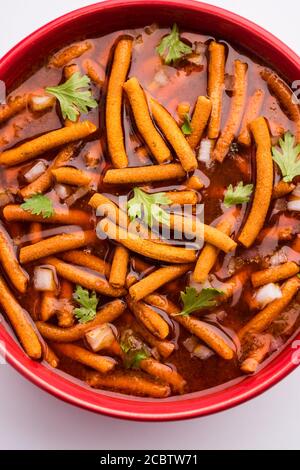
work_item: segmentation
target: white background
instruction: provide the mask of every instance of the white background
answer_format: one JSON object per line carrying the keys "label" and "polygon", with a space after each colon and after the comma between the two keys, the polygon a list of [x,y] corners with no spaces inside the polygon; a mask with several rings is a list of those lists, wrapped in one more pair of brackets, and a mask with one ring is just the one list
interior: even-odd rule
{"label": "white background", "polygon": [[[300,368],[277,386],[263,395],[241,406],[214,416],[177,423],[138,423],[116,420],[87,412],[61,402],[37,388],[23,378],[8,365],[0,365],[0,449],[198,449],[300,449],[300,434],[299,430],[300,410]],[[90,4],[92,0],[10,0],[1,3],[0,28],[0,57],[21,39],[45,23],[73,9]],[[272,32],[300,54],[299,31],[300,3],[295,0],[245,0],[214,0],[214,4],[231,10],[254,21]]]}

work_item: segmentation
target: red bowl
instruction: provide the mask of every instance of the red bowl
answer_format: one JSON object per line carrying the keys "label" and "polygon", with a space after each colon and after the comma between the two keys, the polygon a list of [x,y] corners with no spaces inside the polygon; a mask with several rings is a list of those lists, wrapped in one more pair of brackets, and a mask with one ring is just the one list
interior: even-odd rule
{"label": "red bowl", "polygon": [[[298,56],[274,36],[246,19],[219,8],[189,0],[113,0],[80,9],[59,18],[44,26],[29,36],[12,49],[0,62],[0,77],[6,84],[8,90],[25,75],[30,73],[31,67],[54,49],[59,47],[63,44],[86,35],[99,36],[117,30],[133,28],[157,22],[162,26],[168,26],[176,21],[183,29],[193,30],[223,38],[233,44],[241,46],[247,51],[261,58],[282,74],[290,83],[300,77],[300,61]],[[290,343],[264,366],[256,375],[228,383],[220,387],[198,393],[158,401],[93,390],[63,373],[57,372],[45,365],[31,360],[25,355],[8,326],[2,321],[0,327],[0,340],[5,347],[7,361],[27,378],[40,387],[58,397],[72,404],[97,412],[116,417],[136,420],[159,421],[182,419],[206,415],[232,407],[256,396],[281,380],[296,367],[295,352]],[[292,340],[300,340],[300,335]]]}

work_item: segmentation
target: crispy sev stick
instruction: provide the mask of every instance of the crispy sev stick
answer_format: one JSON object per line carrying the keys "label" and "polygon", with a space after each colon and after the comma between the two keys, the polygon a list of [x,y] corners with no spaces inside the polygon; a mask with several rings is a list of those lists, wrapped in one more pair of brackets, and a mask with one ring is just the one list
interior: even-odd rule
{"label": "crispy sev stick", "polygon": [[169,326],[167,322],[150,306],[143,302],[135,302],[128,298],[127,301],[128,306],[134,315],[152,334],[160,339],[164,340],[168,336],[169,332]]}
{"label": "crispy sev stick", "polygon": [[8,103],[0,106],[0,124],[2,124],[22,111],[27,107],[28,97],[29,99],[28,94],[25,94],[21,96],[16,96],[15,98],[8,100]]}
{"label": "crispy sev stick", "polygon": [[289,117],[294,121],[296,129],[295,135],[297,144],[300,143],[300,110],[298,104],[294,103],[293,98],[293,94],[291,90],[287,86],[275,73],[267,69],[263,69],[261,73],[261,77],[265,80],[270,90],[275,96],[283,107],[288,113]]}
{"label": "crispy sev stick", "polygon": [[29,277],[27,273],[21,267],[17,259],[13,243],[8,234],[2,226],[0,226],[0,262],[14,287],[20,292],[24,294],[27,288]]}
{"label": "crispy sev stick", "polygon": [[51,367],[56,368],[58,367],[59,363],[59,359],[49,345],[45,343],[45,345],[43,353],[43,358]]}
{"label": "crispy sev stick", "polygon": [[116,361],[112,358],[98,355],[82,347],[72,344],[64,343],[66,344],[58,343],[51,343],[54,350],[71,359],[94,369],[104,374],[109,372],[116,366]]}
{"label": "crispy sev stick", "polygon": [[128,166],[128,159],[125,148],[122,121],[122,102],[123,86],[130,66],[132,50],[132,38],[127,37],[119,40],[115,48],[113,62],[108,84],[108,87],[106,101],[106,127],[108,146],[109,151],[114,167],[119,168],[123,168]]}
{"label": "crispy sev stick", "polygon": [[96,235],[94,229],[89,231],[79,231],[71,233],[63,233],[43,240],[37,243],[26,246],[21,248],[20,253],[20,260],[21,264],[25,264],[41,258],[65,251],[85,246],[95,241]]}
{"label": "crispy sev stick", "polygon": [[157,350],[160,356],[165,359],[169,357],[175,349],[175,345],[173,342],[166,340],[161,340],[157,338],[141,323],[136,321],[132,326],[135,332],[141,336],[145,341],[149,345]]}
{"label": "crispy sev stick", "polygon": [[191,190],[184,190],[182,191],[169,191],[165,193],[167,198],[171,201],[171,204],[188,205],[193,205],[197,204],[198,200],[198,196],[196,192]]}
{"label": "crispy sev stick", "polygon": [[202,223],[194,217],[186,217],[176,214],[170,213],[170,226],[175,230],[186,235],[192,236],[199,235],[197,232],[201,232],[205,241],[213,245],[226,252],[233,251],[237,246],[236,242],[227,235],[221,231],[216,228]]}
{"label": "crispy sev stick", "polygon": [[204,183],[201,180],[199,176],[193,175],[187,180],[186,185],[186,187],[189,189],[198,191],[202,189],[204,187]]}
{"label": "crispy sev stick", "polygon": [[61,257],[64,261],[88,268],[106,276],[107,277],[110,275],[111,265],[97,256],[83,251],[77,250],[72,250],[62,254]]}
{"label": "crispy sev stick", "polygon": [[115,250],[110,272],[109,283],[114,287],[124,287],[125,285],[127,271],[128,267],[129,257],[129,251],[124,247],[120,245],[115,248]]}
{"label": "crispy sev stick", "polygon": [[119,371],[105,375],[94,372],[89,372],[86,381],[91,387],[98,388],[106,388],[120,391],[134,395],[156,398],[167,398],[171,393],[169,385],[154,380],[146,377],[140,373],[132,371]]}
{"label": "crispy sev stick", "polygon": [[26,186],[20,190],[20,193],[23,198],[24,199],[28,198],[35,194],[42,193],[46,192],[51,185],[53,178],[52,174],[52,170],[56,169],[66,164],[73,156],[76,148],[76,144],[72,143],[62,148],[43,174],[31,183]]}
{"label": "crispy sev stick", "polygon": [[88,289],[98,292],[107,296],[116,297],[120,297],[126,293],[126,290],[122,288],[115,288],[110,285],[105,278],[87,271],[83,268],[70,264],[64,262],[54,257],[48,257],[43,261],[47,264],[54,266],[58,274],[65,279],[69,280],[69,281],[80,285]]}
{"label": "crispy sev stick", "polygon": [[175,393],[183,394],[186,386],[186,382],[180,374],[169,366],[161,363],[153,358],[148,358],[140,361],[140,368],[145,372],[169,384]]}
{"label": "crispy sev stick", "polygon": [[40,341],[36,332],[30,322],[29,315],[26,311],[17,301],[9,289],[2,277],[0,275],[0,303],[10,322],[15,332],[29,357],[33,359],[40,359],[42,355],[42,349]]}
{"label": "crispy sev stick", "polygon": [[11,204],[6,206],[3,211],[4,218],[8,221],[37,222],[57,224],[84,225],[89,225],[90,221],[90,214],[81,210],[75,209],[55,208],[53,215],[47,218],[43,218],[43,216],[39,215],[35,215],[29,212],[24,210],[20,205]]}
{"label": "crispy sev stick", "polygon": [[83,62],[83,66],[86,72],[86,73],[92,82],[100,87],[102,87],[104,82],[99,75],[96,69],[97,68],[97,64],[92,60],[91,59],[87,59]]}
{"label": "crispy sev stick", "polygon": [[115,240],[123,245],[128,249],[147,257],[171,263],[189,263],[195,261],[195,251],[193,250],[182,248],[155,242],[147,239],[142,239],[137,235],[119,226],[117,226],[110,220],[108,218],[101,220],[101,230],[111,239]]}
{"label": "crispy sev stick", "polygon": [[67,64],[71,61],[79,57],[91,48],[92,44],[88,41],[84,41],[67,47],[61,50],[51,57],[48,63],[49,67],[61,68]]}
{"label": "crispy sev stick", "polygon": [[255,349],[251,351],[246,359],[244,359],[240,367],[243,372],[248,374],[256,372],[259,365],[263,360],[268,353],[270,349],[272,337],[269,333],[264,335],[260,335],[259,341],[260,343]]}
{"label": "crispy sev stick", "polygon": [[208,122],[212,108],[212,104],[210,100],[204,96],[198,96],[196,103],[191,122],[191,126],[192,132],[191,134],[187,136],[187,140],[191,148],[194,149],[198,146],[205,128]]}
{"label": "crispy sev stick", "polygon": [[194,153],[174,119],[168,111],[160,104],[155,100],[153,98],[149,98],[150,109],[155,120],[161,130],[168,141],[174,149],[175,152],[178,157],[183,168],[187,172],[195,170],[198,166],[196,158]]}
{"label": "crispy sev stick", "polygon": [[[199,256],[196,264],[194,269],[193,276],[194,281],[198,283],[203,283],[206,281],[209,274],[215,264],[219,254],[220,250],[214,246],[208,243],[206,243],[201,252]],[[233,226],[234,221],[230,217],[229,220],[226,216],[226,218],[220,221],[216,227],[219,230],[229,236],[230,236]]]}
{"label": "crispy sev stick", "polygon": [[163,285],[181,276],[191,269],[191,265],[179,265],[177,266],[171,266],[163,267],[158,269],[130,287],[129,289],[129,293],[131,297],[134,301],[138,301],[157,290]]}
{"label": "crispy sev stick", "polygon": [[97,129],[95,125],[89,121],[83,121],[74,124],[68,127],[64,127],[47,133],[32,140],[24,143],[18,146],[0,153],[0,165],[11,166],[24,162],[50,150],[86,137],[95,132]]}
{"label": "crispy sev stick", "polygon": [[60,183],[72,185],[77,186],[88,186],[91,181],[91,176],[85,171],[70,167],[59,167],[61,168],[52,169],[51,172],[57,182]]}
{"label": "crispy sev stick", "polygon": [[214,41],[212,41],[209,46],[209,54],[208,77],[208,95],[211,101],[212,107],[209,124],[208,133],[208,137],[211,139],[216,139],[219,135],[221,123],[222,99],[224,87],[225,75],[225,46]]}
{"label": "crispy sev stick", "polygon": [[241,341],[248,333],[261,333],[265,331],[269,326],[277,317],[290,303],[298,291],[300,287],[300,279],[296,276],[289,279],[285,282],[281,288],[282,293],[282,297],[273,301],[269,304],[262,310],[253,318],[239,331],[238,335]]}
{"label": "crispy sev stick", "polygon": [[271,151],[271,142],[268,127],[266,121],[262,116],[253,121],[250,125],[257,146],[256,157],[256,184],[253,202],[248,218],[239,237],[239,241],[246,247],[250,247],[255,240],[258,234],[262,228],[268,211],[271,199],[273,187],[273,163]]}
{"label": "crispy sev stick", "polygon": [[73,294],[73,286],[71,282],[65,279],[62,279],[60,285],[60,290],[58,302],[59,307],[56,312],[58,320],[58,324],[60,327],[67,328],[73,326],[75,318],[74,317],[74,308],[72,304]]}
{"label": "crispy sev stick", "polygon": [[288,183],[282,180],[280,180],[273,188],[272,195],[272,199],[278,199],[283,197],[289,194],[294,190],[296,186],[292,183]]}
{"label": "crispy sev stick", "polygon": [[176,110],[178,117],[181,123],[183,123],[185,118],[186,114],[189,114],[190,110],[191,107],[189,102],[182,102],[178,103]]}
{"label": "crispy sev stick", "polygon": [[36,325],[42,336],[47,339],[54,342],[61,342],[66,343],[78,341],[84,337],[85,333],[105,323],[110,323],[117,319],[126,310],[126,303],[118,299],[106,304],[99,309],[95,318],[89,322],[85,323],[79,323],[69,328],[62,328],[43,322],[37,322]]}
{"label": "crispy sev stick", "polygon": [[299,272],[299,267],[296,263],[292,262],[287,262],[276,266],[270,267],[266,269],[259,271],[254,272],[251,276],[251,280],[254,287],[259,287],[271,283],[275,283],[281,280],[286,279],[295,275]]}
{"label": "crispy sev stick", "polygon": [[233,95],[231,99],[231,104],[228,117],[225,125],[217,142],[212,154],[213,159],[222,162],[228,153],[232,142],[239,129],[243,114],[247,95],[247,71],[248,65],[238,60],[234,60],[234,86]]}
{"label": "crispy sev stick", "polygon": [[144,183],[158,181],[177,179],[183,179],[186,175],[185,171],[181,165],[176,163],[172,164],[173,163],[165,165],[153,165],[141,167],[134,167],[119,169],[111,169],[107,171],[104,177],[103,182],[106,184],[123,184]]}
{"label": "crispy sev stick", "polygon": [[178,316],[174,317],[174,314],[180,313],[180,309],[174,304],[172,302],[161,296],[156,294],[151,294],[144,300],[148,303],[166,312],[169,316],[177,321],[181,325],[208,345],[224,359],[229,360],[233,359],[234,355],[234,351],[233,350],[222,337],[220,333],[218,333],[217,328],[202,321],[191,315],[185,316]]}
{"label": "crispy sev stick", "polygon": [[241,127],[240,133],[238,137],[238,142],[241,144],[249,147],[251,144],[251,136],[249,127],[250,123],[258,117],[260,113],[265,96],[265,92],[261,89],[256,89],[253,95],[249,98],[242,122]]}
{"label": "crispy sev stick", "polygon": [[223,293],[220,297],[219,303],[220,302],[221,303],[226,301],[232,297],[237,293],[241,291],[244,285],[248,279],[250,275],[249,269],[246,267],[235,274],[221,285],[221,289]]}
{"label": "crispy sev stick", "polygon": [[125,83],[123,87],[128,97],[134,116],[137,128],[158,163],[164,163],[172,159],[171,153],[168,147],[154,125],[150,116],[147,101],[144,92],[136,78],[132,77]]}
{"label": "crispy sev stick", "polygon": [[57,308],[57,297],[56,292],[50,291],[46,291],[42,293],[42,297],[40,309],[40,320],[44,321],[48,321],[51,317],[55,315]]}
{"label": "crispy sev stick", "polygon": [[36,243],[42,240],[43,239],[42,232],[42,224],[39,222],[31,222],[30,225],[29,229],[30,239],[31,243]]}

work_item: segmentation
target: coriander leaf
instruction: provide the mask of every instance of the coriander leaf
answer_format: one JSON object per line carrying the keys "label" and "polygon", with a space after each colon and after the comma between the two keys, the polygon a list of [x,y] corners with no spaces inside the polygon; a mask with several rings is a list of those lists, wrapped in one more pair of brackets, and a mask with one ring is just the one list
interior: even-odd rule
{"label": "coriander leaf", "polygon": [[286,132],[283,139],[281,137],[279,140],[279,144],[282,151],[281,153],[276,147],[272,147],[273,159],[276,162],[280,169],[283,177],[283,181],[288,182],[292,182],[293,178],[300,175],[300,160],[298,157],[300,153],[300,144],[295,145],[295,138],[290,132]]}
{"label": "coriander leaf", "polygon": [[137,218],[142,219],[150,227],[152,227],[155,220],[160,223],[167,225],[169,225],[169,214],[160,207],[161,204],[164,205],[170,204],[171,202],[166,195],[166,193],[162,192],[152,194],[148,194],[136,187],[133,191],[134,191],[134,197],[128,201],[127,208],[128,206],[128,214],[131,221]]}
{"label": "coriander leaf", "polygon": [[186,113],[184,116],[184,122],[182,126],[181,125],[181,129],[184,135],[190,135],[192,132],[191,121],[189,115]]}
{"label": "coriander leaf", "polygon": [[87,289],[83,289],[80,285],[77,285],[75,292],[73,295],[74,300],[81,306],[74,309],[74,313],[76,317],[80,323],[85,323],[94,319],[96,315],[96,310],[98,303],[98,299],[95,292],[92,292],[91,295]]}
{"label": "coriander leaf", "polygon": [[217,305],[217,297],[223,294],[223,291],[213,288],[205,288],[198,292],[195,288],[191,287],[187,287],[185,292],[181,292],[181,297],[183,304],[183,310],[179,313],[172,316],[184,316],[188,315],[194,311],[201,309],[206,309],[214,307]]}
{"label": "coriander leaf", "polygon": [[43,218],[48,218],[52,216],[54,212],[53,205],[52,201],[46,196],[41,194],[35,194],[30,198],[25,200],[25,201],[21,206],[22,209],[31,213],[34,215],[42,215]]}
{"label": "coriander leaf", "polygon": [[90,79],[85,75],[81,76],[79,72],[75,72],[67,81],[55,87],[48,87],[44,90],[50,94],[55,96],[58,100],[60,104],[62,115],[65,120],[67,118],[74,122],[80,113],[85,114],[89,111],[88,108],[94,108],[98,106],[97,101],[93,98],[90,90],[82,90],[90,85]]}
{"label": "coriander leaf", "polygon": [[236,186],[235,188],[230,184],[227,189],[225,193],[224,202],[225,207],[229,208],[230,207],[236,204],[240,204],[244,203],[249,202],[253,189],[253,184],[248,184],[244,186],[242,181],[240,181]]}
{"label": "coriander leaf", "polygon": [[124,364],[127,369],[131,368],[136,369],[140,367],[140,362],[145,359],[147,359],[151,355],[148,347],[140,340],[133,334],[132,330],[125,330],[122,334],[120,344],[121,348],[123,352],[123,356]]}
{"label": "coriander leaf", "polygon": [[192,48],[180,40],[179,32],[178,28],[176,24],[174,24],[171,33],[163,38],[159,44],[156,48],[157,53],[163,58],[164,62],[168,65],[182,58],[186,55],[190,54],[192,52]]}

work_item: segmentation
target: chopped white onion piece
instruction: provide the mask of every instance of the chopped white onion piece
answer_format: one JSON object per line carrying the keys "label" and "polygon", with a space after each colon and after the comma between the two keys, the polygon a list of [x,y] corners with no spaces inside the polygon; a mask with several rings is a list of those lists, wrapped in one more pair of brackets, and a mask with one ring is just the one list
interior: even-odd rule
{"label": "chopped white onion piece", "polygon": [[284,248],[281,248],[281,249],[275,252],[270,259],[270,262],[271,266],[276,266],[284,263],[288,261],[288,258],[287,253],[286,253]]}
{"label": "chopped white onion piece", "polygon": [[41,176],[45,171],[46,169],[46,165],[43,161],[39,161],[28,170],[24,175],[25,180],[29,183],[33,182],[35,180]]}
{"label": "chopped white onion piece", "polygon": [[202,360],[205,360],[214,355],[214,352],[204,345],[200,344],[196,337],[192,337],[194,336],[187,338],[183,343],[184,347],[191,353],[191,355],[196,357]]}
{"label": "chopped white onion piece", "polygon": [[290,211],[300,211],[300,199],[296,199],[294,200],[290,200],[287,204],[287,209]]}
{"label": "chopped white onion piece", "polygon": [[59,184],[59,183],[55,185],[54,189],[57,195],[61,200],[65,200],[66,198],[70,196],[71,192],[71,187],[63,184]]}
{"label": "chopped white onion piece", "polygon": [[50,96],[44,95],[32,95],[30,99],[30,105],[32,110],[36,112],[44,111],[53,107],[55,103],[55,98]]}
{"label": "chopped white onion piece", "polygon": [[85,336],[86,340],[93,351],[97,352],[102,349],[108,348],[115,340],[115,336],[110,325],[106,323],[101,325],[86,333]]}
{"label": "chopped white onion piece", "polygon": [[198,154],[198,160],[207,164],[208,163],[210,162],[211,156],[211,148],[212,144],[210,140],[208,139],[203,139],[200,144],[200,146]]}
{"label": "chopped white onion piece", "polygon": [[36,290],[41,291],[52,291],[56,290],[56,288],[55,275],[54,270],[49,267],[42,267],[40,266],[35,268],[34,273],[34,286]]}
{"label": "chopped white onion piece", "polygon": [[204,59],[204,55],[200,53],[191,53],[187,58],[188,62],[189,62],[197,66],[199,66],[203,65]]}
{"label": "chopped white onion piece", "polygon": [[297,198],[300,198],[300,184],[298,183],[296,187],[291,194]]}
{"label": "chopped white onion piece", "polygon": [[261,308],[264,308],[265,306],[273,301],[282,297],[282,293],[280,287],[273,283],[269,283],[257,290],[255,297],[257,301]]}
{"label": "chopped white onion piece", "polygon": [[205,43],[198,41],[197,41],[193,44],[195,44],[194,52],[197,54],[204,54],[207,48],[207,45]]}
{"label": "chopped white onion piece", "polygon": [[85,196],[91,189],[91,188],[87,186],[83,186],[79,188],[65,200],[65,201],[68,206],[72,206],[75,202]]}
{"label": "chopped white onion piece", "polygon": [[155,83],[161,87],[165,86],[168,84],[169,80],[168,76],[166,74],[162,68],[157,72],[156,73],[154,77],[154,81],[157,82]]}

